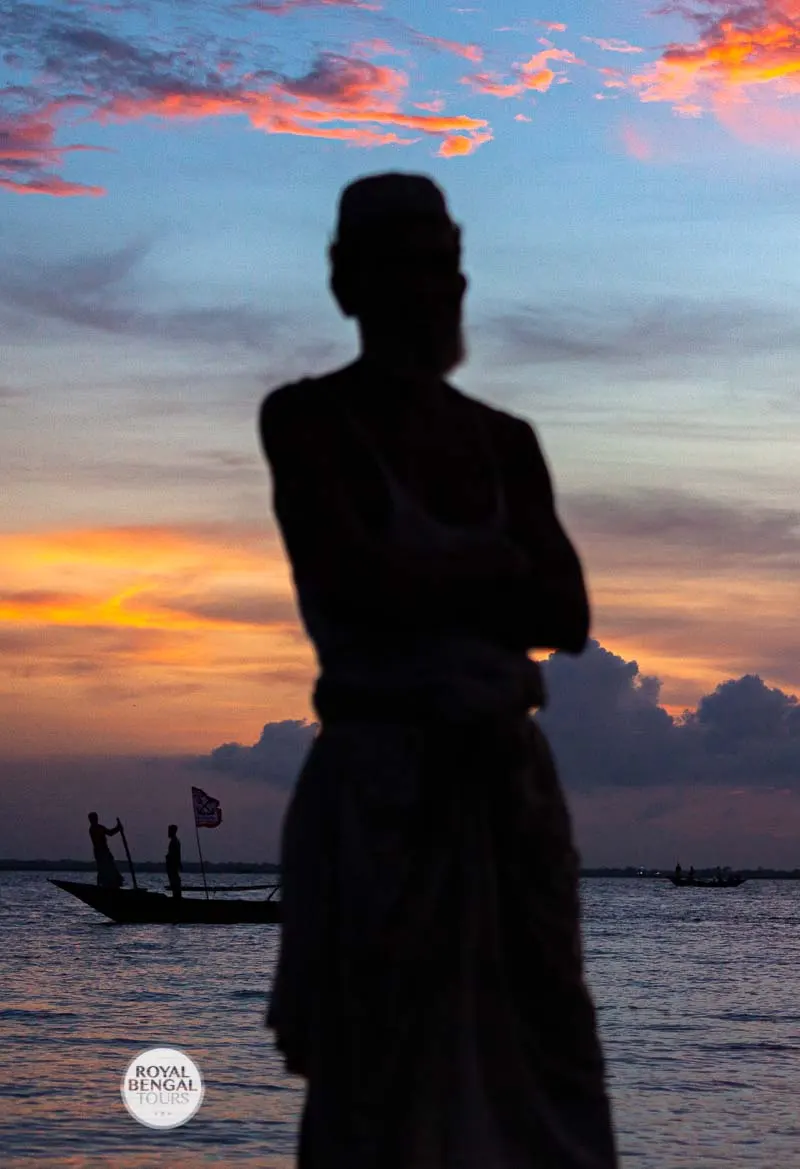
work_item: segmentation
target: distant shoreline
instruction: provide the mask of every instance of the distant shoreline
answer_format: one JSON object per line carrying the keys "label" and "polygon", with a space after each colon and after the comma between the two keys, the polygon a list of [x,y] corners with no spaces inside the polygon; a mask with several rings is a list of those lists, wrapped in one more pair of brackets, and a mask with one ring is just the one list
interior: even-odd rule
{"label": "distant shoreline", "polygon": [[[0,858],[0,872],[80,872],[95,873],[94,861],[67,859],[54,860],[38,859],[30,861]],[[580,872],[581,878],[654,878],[671,876],[674,871],[673,867],[639,869],[633,866],[616,868],[583,868]],[[263,873],[275,874],[280,872],[280,867],[277,863],[233,862],[205,862],[206,874],[240,874]],[[800,880],[800,869],[788,870],[771,869],[760,867],[756,869],[738,869],[732,870],[746,880],[758,879],[773,880],[779,879]],[[165,873],[164,862],[136,862],[135,869],[141,873]],[[717,872],[715,867],[702,868],[695,866],[695,874],[699,877],[712,876]],[[199,862],[186,862],[183,867],[184,873],[201,873]],[[118,865],[124,872],[128,867],[118,857]]]}

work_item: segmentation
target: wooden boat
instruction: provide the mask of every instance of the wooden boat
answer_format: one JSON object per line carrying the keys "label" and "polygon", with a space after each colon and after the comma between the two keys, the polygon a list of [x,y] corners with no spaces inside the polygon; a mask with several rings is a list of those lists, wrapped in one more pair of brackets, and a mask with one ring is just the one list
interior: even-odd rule
{"label": "wooden boat", "polygon": [[[88,883],[50,879],[51,883],[115,922],[131,924],[174,924],[185,923],[208,924],[228,924],[251,923],[277,924],[281,922],[281,901],[273,896],[280,886],[209,886],[209,892],[245,891],[257,888],[268,888],[272,890],[268,897],[258,900],[175,897],[166,894],[138,888],[130,889],[107,888]],[[194,891],[203,887],[187,886],[185,890]]]}
{"label": "wooden boat", "polygon": [[739,876],[725,876],[721,878],[701,878],[695,877],[691,879],[685,876],[677,877],[673,874],[668,878],[675,887],[683,887],[722,888],[731,888],[738,887],[744,883],[746,879]]}

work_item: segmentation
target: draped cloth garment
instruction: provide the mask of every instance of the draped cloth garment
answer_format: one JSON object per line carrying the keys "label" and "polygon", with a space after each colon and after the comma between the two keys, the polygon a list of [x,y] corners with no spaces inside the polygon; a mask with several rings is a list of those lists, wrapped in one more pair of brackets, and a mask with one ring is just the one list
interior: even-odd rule
{"label": "draped cloth garment", "polygon": [[[465,633],[423,637],[376,648],[323,613],[310,582],[295,578],[300,606],[322,666],[314,696],[321,727],[299,776],[283,825],[282,861],[284,919],[280,953],[267,1019],[289,1071],[307,1078],[298,1169],[617,1169],[594,1007],[584,981],[579,922],[578,865],[569,818],[546,738],[528,711],[545,703],[539,667],[525,656]],[[374,451],[387,479],[394,510],[393,536],[421,554],[430,540],[470,540],[470,529],[441,524],[421,509]],[[500,532],[504,517],[500,506],[493,524]]]}

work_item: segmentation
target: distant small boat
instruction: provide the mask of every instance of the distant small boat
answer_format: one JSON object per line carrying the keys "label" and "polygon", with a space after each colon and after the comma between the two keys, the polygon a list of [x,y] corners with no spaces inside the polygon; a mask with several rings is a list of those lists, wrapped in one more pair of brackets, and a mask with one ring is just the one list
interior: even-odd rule
{"label": "distant small boat", "polygon": [[247,890],[257,888],[268,888],[272,890],[269,897],[258,900],[176,897],[147,890],[107,888],[87,883],[50,879],[51,883],[115,922],[130,924],[171,924],[192,923],[201,924],[280,923],[282,919],[281,901],[273,896],[280,886],[235,886],[217,887],[217,891]]}
{"label": "distant small boat", "polygon": [[745,883],[746,879],[739,876],[725,876],[721,878],[690,878],[683,875],[678,877],[673,874],[668,878],[675,887],[683,887],[722,888],[730,888],[737,887]]}

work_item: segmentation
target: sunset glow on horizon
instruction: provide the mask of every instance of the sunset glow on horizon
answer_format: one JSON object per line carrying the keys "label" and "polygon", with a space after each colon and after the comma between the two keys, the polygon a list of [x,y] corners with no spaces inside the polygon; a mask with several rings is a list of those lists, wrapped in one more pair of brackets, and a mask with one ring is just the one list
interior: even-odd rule
{"label": "sunset glow on horizon", "polygon": [[[18,777],[47,759],[57,788],[59,757],[207,756],[223,743],[256,744],[265,726],[310,720],[315,658],[298,621],[289,568],[270,512],[270,485],[256,433],[257,408],[268,388],[351,360],[357,337],[328,294],[326,256],[339,190],[359,174],[393,169],[428,173],[440,183],[464,232],[469,360],[451,378],[462,390],[532,420],[552,470],[559,509],[586,568],[599,647],[584,668],[629,673],[620,708],[640,699],[677,722],[726,683],[757,676],[800,760],[795,700],[800,694],[800,511],[800,289],[794,213],[800,152],[800,0],[587,6],[566,0],[535,12],[513,0],[464,8],[343,0],[210,1],[114,0],[110,3],[0,0],[0,322],[5,340],[0,378],[0,648],[0,795],[12,803],[0,854],[10,855],[26,814]],[[747,747],[751,779],[718,778],[720,792],[746,782],[749,814],[778,832],[800,821],[800,770],[772,818],[789,758]],[[589,860],[604,790],[621,849],[639,831],[633,788],[611,786],[574,794]],[[716,833],[746,818],[695,792]],[[669,815],[689,833],[688,811]]]}

